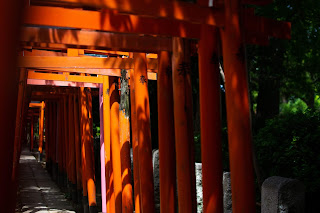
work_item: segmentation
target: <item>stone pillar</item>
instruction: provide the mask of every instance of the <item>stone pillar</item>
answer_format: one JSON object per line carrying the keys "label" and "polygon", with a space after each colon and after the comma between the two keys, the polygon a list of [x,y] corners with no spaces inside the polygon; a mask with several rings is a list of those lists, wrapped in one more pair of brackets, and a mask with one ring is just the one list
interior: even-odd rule
{"label": "stone pillar", "polygon": [[300,213],[305,212],[305,188],[302,182],[294,179],[285,178],[281,177],[274,176],[265,180],[262,186],[261,203],[262,204],[261,208],[261,212],[264,213],[274,212],[275,213],[287,213],[291,212]]}
{"label": "stone pillar", "polygon": [[154,187],[154,191],[155,207],[156,213],[160,212],[160,176],[159,169],[160,171],[159,158],[159,150],[157,149],[158,150],[153,150],[152,155],[153,167],[153,171]]}
{"label": "stone pillar", "polygon": [[223,175],[223,201],[224,213],[232,213],[232,198],[231,187],[231,183],[230,172],[224,172]]}
{"label": "stone pillar", "polygon": [[196,190],[197,198],[196,196],[197,202],[197,213],[201,213],[204,212],[203,209],[203,184],[202,167],[202,163],[195,163],[195,167],[196,185]]}

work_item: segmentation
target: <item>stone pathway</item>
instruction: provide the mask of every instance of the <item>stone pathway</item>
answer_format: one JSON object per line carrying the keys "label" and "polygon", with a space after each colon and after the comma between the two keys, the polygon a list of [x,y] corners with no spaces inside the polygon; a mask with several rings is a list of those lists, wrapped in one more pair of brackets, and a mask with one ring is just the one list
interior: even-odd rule
{"label": "stone pathway", "polygon": [[21,154],[20,160],[19,171],[19,184],[17,202],[16,209],[16,213],[75,213],[74,209],[72,206],[71,202],[66,199],[64,195],[56,184],[52,180],[50,176],[47,172],[35,158],[28,149],[24,149]]}

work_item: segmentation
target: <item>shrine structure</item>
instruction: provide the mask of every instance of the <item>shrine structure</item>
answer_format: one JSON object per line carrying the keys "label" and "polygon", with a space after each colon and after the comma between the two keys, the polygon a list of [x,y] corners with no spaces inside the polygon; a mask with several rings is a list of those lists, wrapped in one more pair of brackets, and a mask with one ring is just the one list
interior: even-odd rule
{"label": "shrine structure", "polygon": [[[225,75],[226,98],[233,212],[255,212],[254,174],[252,158],[250,111],[245,49],[246,44],[267,45],[270,37],[290,39],[290,23],[255,16],[252,5],[267,5],[273,0],[199,0],[195,3],[166,0],[155,1],[143,0],[27,0],[23,1],[1,1],[0,25],[3,30],[0,37],[2,75],[0,79],[1,109],[1,132],[2,138],[0,159],[1,208],[6,212],[14,212],[17,170],[22,143],[28,134],[26,126],[31,126],[31,149],[37,148],[41,156],[44,156],[53,179],[62,187],[68,187],[76,204],[82,202],[85,212],[97,212],[97,201],[93,154],[92,115],[92,95],[100,95],[100,143],[102,212],[155,212],[148,85],[148,81],[157,79],[158,121],[160,166],[160,209],[162,213],[179,212],[183,213],[196,212],[195,169],[194,163],[192,105],[190,73],[190,55],[192,51],[198,52],[200,105],[202,176],[204,213],[223,212],[220,98],[219,59],[222,55]],[[119,106],[122,87],[119,77],[128,80],[130,97],[130,108]],[[39,116],[39,141],[37,146],[33,140],[33,125]],[[133,151],[133,176],[131,171],[130,147]],[[100,88],[98,94],[91,88]]]}

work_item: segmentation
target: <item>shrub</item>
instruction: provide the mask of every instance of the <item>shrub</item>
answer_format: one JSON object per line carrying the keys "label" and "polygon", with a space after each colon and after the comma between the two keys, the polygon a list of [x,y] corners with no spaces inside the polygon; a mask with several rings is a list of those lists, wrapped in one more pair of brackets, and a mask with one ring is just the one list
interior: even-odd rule
{"label": "shrub", "polygon": [[254,138],[257,158],[263,175],[266,178],[274,175],[298,179],[304,182],[307,191],[311,192],[320,190],[320,112],[307,111],[305,112],[292,112],[280,115],[266,122],[266,126],[260,130]]}

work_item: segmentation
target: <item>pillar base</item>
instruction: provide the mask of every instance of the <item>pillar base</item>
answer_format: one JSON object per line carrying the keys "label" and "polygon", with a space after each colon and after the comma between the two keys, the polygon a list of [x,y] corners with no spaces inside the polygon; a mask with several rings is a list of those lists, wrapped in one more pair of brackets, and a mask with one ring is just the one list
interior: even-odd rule
{"label": "pillar base", "polygon": [[98,209],[97,206],[89,206],[89,212],[92,213],[98,213]]}
{"label": "pillar base", "polygon": [[57,182],[58,176],[58,164],[53,162],[52,164],[51,171],[53,181]]}
{"label": "pillar base", "polygon": [[83,197],[82,189],[78,189],[76,190],[77,196],[77,204],[82,204],[82,195]]}
{"label": "pillar base", "polygon": [[72,201],[73,203],[77,203],[78,199],[77,198],[77,193],[76,184],[71,184],[71,195]]}
{"label": "pillar base", "polygon": [[68,200],[72,200],[72,184],[70,180],[68,178],[67,180],[67,192],[66,196]]}
{"label": "pillar base", "polygon": [[52,176],[52,161],[53,160],[49,159],[48,160],[46,163],[46,169],[48,173]]}
{"label": "pillar base", "polygon": [[58,185],[61,189],[63,186],[63,181],[64,183],[63,178],[63,173],[60,169],[60,171],[58,171],[58,178],[57,176],[58,181]]}
{"label": "pillar base", "polygon": [[87,196],[83,196],[82,199],[83,209],[83,213],[90,213],[89,210],[88,197]]}

